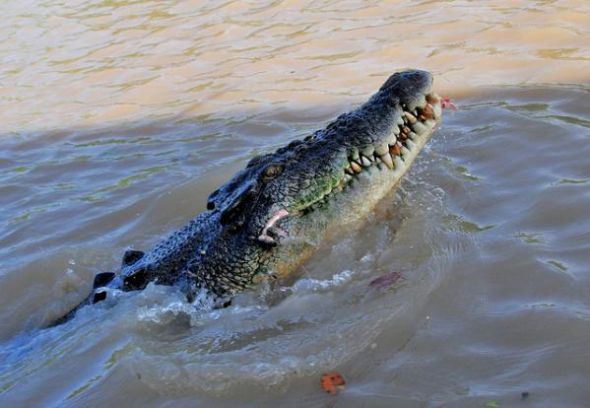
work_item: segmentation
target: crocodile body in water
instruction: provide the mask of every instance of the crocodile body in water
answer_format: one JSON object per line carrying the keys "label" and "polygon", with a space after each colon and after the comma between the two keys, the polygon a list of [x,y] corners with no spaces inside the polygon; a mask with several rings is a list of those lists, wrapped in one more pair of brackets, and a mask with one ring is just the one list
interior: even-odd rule
{"label": "crocodile body in water", "polygon": [[283,276],[293,270],[312,253],[319,243],[335,226],[361,219],[371,211],[379,200],[394,188],[438,125],[442,114],[441,98],[432,91],[432,77],[428,72],[413,70],[393,74],[367,102],[356,109],[340,116],[325,128],[301,140],[296,140],[272,153],[254,157],[243,170],[209,196],[206,211],[146,253],[130,249],[125,253],[120,273],[99,273],[95,278],[93,291],[87,299],[56,323],[66,322],[82,306],[106,299],[109,290],[141,290],[150,282],[165,285],[178,285],[191,301],[198,292],[205,290],[219,300],[226,300],[236,293],[250,287],[266,275]]}

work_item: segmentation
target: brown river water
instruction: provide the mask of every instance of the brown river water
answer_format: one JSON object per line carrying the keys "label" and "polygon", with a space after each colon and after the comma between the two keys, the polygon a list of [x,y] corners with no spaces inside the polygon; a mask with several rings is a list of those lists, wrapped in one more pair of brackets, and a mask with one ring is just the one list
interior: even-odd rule
{"label": "brown river water", "polygon": [[[587,1],[180,1],[70,0],[2,2],[0,28],[0,401],[2,407],[194,406],[429,407],[581,407],[590,405],[590,6]],[[239,297],[233,307],[209,312],[186,303],[177,289],[157,286],[82,310],[71,322],[51,329],[40,329],[85,297],[96,273],[117,268],[125,248],[147,249],[204,209],[207,195],[255,156],[323,127],[329,120],[363,102],[393,71],[414,67],[432,71],[438,93],[452,98],[459,109],[446,111],[443,125],[422,152],[399,189],[383,201],[360,229],[352,229],[322,246],[292,281],[272,290],[264,286]],[[346,378],[347,387],[335,397],[320,389],[320,375],[335,369]],[[396,271],[403,277],[390,287],[379,289],[368,285],[374,278]]]}

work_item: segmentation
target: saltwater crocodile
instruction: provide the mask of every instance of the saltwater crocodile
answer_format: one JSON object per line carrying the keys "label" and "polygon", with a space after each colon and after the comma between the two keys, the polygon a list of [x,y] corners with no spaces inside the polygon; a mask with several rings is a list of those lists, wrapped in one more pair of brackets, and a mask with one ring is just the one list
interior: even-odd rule
{"label": "saltwater crocodile", "polygon": [[163,285],[178,285],[187,295],[190,302],[199,291],[205,291],[223,302],[238,292],[250,287],[266,276],[283,276],[296,268],[318,245],[334,226],[360,219],[369,213],[378,201],[394,188],[438,125],[442,114],[441,98],[432,91],[432,76],[425,71],[413,70],[393,74],[368,101],[353,111],[341,115],[326,127],[301,140],[295,140],[274,152],[252,158],[244,169],[209,196],[206,211],[146,253],[130,249],[124,254],[120,273],[99,273],[95,278],[93,291],[88,299],[58,322],[63,322],[73,315],[79,307],[105,299],[109,290],[116,289],[126,291],[141,290],[150,282]]}

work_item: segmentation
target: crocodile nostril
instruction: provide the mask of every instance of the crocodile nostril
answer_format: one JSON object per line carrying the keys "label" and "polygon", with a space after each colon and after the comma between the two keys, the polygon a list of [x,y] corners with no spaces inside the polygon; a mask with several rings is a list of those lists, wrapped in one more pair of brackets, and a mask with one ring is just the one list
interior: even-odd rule
{"label": "crocodile nostril", "polygon": [[102,291],[94,294],[93,298],[92,303],[95,304],[106,299],[107,295],[107,293],[106,291]]}
{"label": "crocodile nostril", "polygon": [[123,282],[123,289],[126,291],[141,290],[146,287],[148,282],[147,277],[147,272],[145,269],[141,268],[126,277]]}
{"label": "crocodile nostril", "polygon": [[96,275],[94,279],[93,285],[93,289],[97,289],[97,288],[105,286],[113,280],[115,276],[115,273],[111,272],[104,272]]}

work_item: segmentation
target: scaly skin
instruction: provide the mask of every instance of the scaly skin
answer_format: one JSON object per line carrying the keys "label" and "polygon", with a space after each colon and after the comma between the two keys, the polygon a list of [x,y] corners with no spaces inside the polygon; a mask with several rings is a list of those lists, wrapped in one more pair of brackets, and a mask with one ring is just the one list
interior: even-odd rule
{"label": "scaly skin", "polygon": [[[157,245],[150,252],[126,251],[120,274],[100,274],[96,276],[93,294],[79,306],[104,299],[109,289],[141,290],[150,282],[166,285],[177,285],[185,291],[189,300],[200,290],[205,290],[219,299],[225,299],[253,285],[261,278],[270,274],[287,275],[309,256],[321,241],[335,226],[361,219],[368,214],[382,197],[394,188],[431,135],[441,118],[441,98],[431,92],[432,76],[425,71],[406,71],[393,74],[370,100],[356,109],[339,117],[325,128],[301,140],[296,140],[270,154],[254,157],[243,170],[209,196],[206,212],[200,214],[187,225]],[[77,308],[58,322],[65,321],[75,313]]]}

